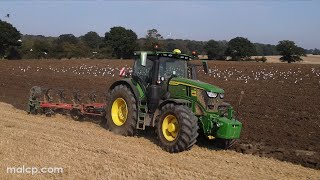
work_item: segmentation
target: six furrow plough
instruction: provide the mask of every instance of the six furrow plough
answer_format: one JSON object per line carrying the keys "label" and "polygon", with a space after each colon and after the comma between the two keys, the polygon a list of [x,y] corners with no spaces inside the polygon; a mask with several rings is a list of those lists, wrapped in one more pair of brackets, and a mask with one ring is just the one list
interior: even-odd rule
{"label": "six furrow plough", "polygon": [[[44,114],[49,117],[57,113],[62,114],[69,114],[73,119],[78,121],[82,120],[86,117],[98,117],[105,118],[105,109],[106,103],[97,103],[97,96],[96,92],[92,92],[88,94],[88,103],[82,103],[83,98],[79,91],[75,91],[72,93],[72,97],[68,99],[66,94],[63,89],[59,89],[55,91],[51,88],[40,88],[39,86],[35,86],[30,89],[30,95],[27,110],[28,113],[33,114]],[[54,101],[54,95],[58,95],[58,101]],[[69,99],[71,102],[67,103]]]}

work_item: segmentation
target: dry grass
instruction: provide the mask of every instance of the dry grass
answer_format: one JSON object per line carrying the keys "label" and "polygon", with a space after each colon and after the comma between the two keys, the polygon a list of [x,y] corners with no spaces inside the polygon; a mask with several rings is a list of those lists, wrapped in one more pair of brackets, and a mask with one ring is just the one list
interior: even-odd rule
{"label": "dry grass", "polygon": [[[249,155],[245,155],[230,151],[225,151],[211,150],[205,147],[195,146],[192,150],[177,154],[170,154],[162,150],[155,144],[145,138],[117,136],[107,131],[96,124],[91,122],[76,122],[66,117],[58,115],[51,118],[47,118],[43,116],[37,116],[27,115],[24,111],[15,109],[11,105],[0,103],[0,179],[31,179],[35,178],[40,179],[320,179],[320,171],[276,160]],[[23,174],[6,174],[6,167],[11,166],[21,166],[23,165],[28,166],[45,167],[52,166],[64,168],[64,174],[38,174],[34,176]]]}
{"label": "dry grass", "polygon": [[[320,64],[320,55],[307,55],[306,57],[302,57],[303,61],[302,62],[298,62],[296,63],[305,64]],[[279,60],[279,58],[282,56],[264,56],[267,58],[267,62],[270,63],[284,63]],[[254,56],[257,57],[262,57],[260,56]]]}

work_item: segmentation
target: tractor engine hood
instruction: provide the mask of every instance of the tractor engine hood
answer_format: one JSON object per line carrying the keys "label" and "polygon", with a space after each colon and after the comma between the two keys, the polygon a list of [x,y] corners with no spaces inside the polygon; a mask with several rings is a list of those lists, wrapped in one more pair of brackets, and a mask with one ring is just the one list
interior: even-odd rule
{"label": "tractor engine hood", "polygon": [[219,93],[219,94],[224,93],[224,90],[218,87],[211,84],[195,80],[184,78],[172,78],[169,83],[171,85],[184,85],[197,88],[200,89],[210,92]]}

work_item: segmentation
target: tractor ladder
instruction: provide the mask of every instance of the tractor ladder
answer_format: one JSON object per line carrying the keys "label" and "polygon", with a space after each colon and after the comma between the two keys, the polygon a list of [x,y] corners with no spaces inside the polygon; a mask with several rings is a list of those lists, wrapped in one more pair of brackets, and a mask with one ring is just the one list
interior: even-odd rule
{"label": "tractor ladder", "polygon": [[138,114],[138,119],[137,126],[136,128],[141,130],[145,130],[145,127],[146,123],[145,125],[146,119],[148,114],[146,113],[148,112],[147,107],[147,102],[145,100],[141,100],[139,101]]}

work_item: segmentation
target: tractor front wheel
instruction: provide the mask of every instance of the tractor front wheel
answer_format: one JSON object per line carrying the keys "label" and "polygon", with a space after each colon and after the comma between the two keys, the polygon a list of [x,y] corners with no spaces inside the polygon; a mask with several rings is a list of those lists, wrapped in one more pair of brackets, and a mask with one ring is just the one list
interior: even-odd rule
{"label": "tractor front wheel", "polygon": [[106,111],[107,115],[107,121],[109,130],[117,134],[123,135],[126,136],[133,136],[135,132],[136,128],[137,118],[137,108],[136,101],[135,97],[131,91],[127,86],[123,85],[119,85],[112,89],[108,97],[107,103],[108,101],[108,103]]}
{"label": "tractor front wheel", "polygon": [[171,153],[175,153],[184,151],[190,149],[196,142],[198,135],[198,125],[197,118],[189,108],[185,106],[169,103],[161,108],[161,112],[157,119],[157,126],[156,131],[160,142],[160,146],[165,150]]}

